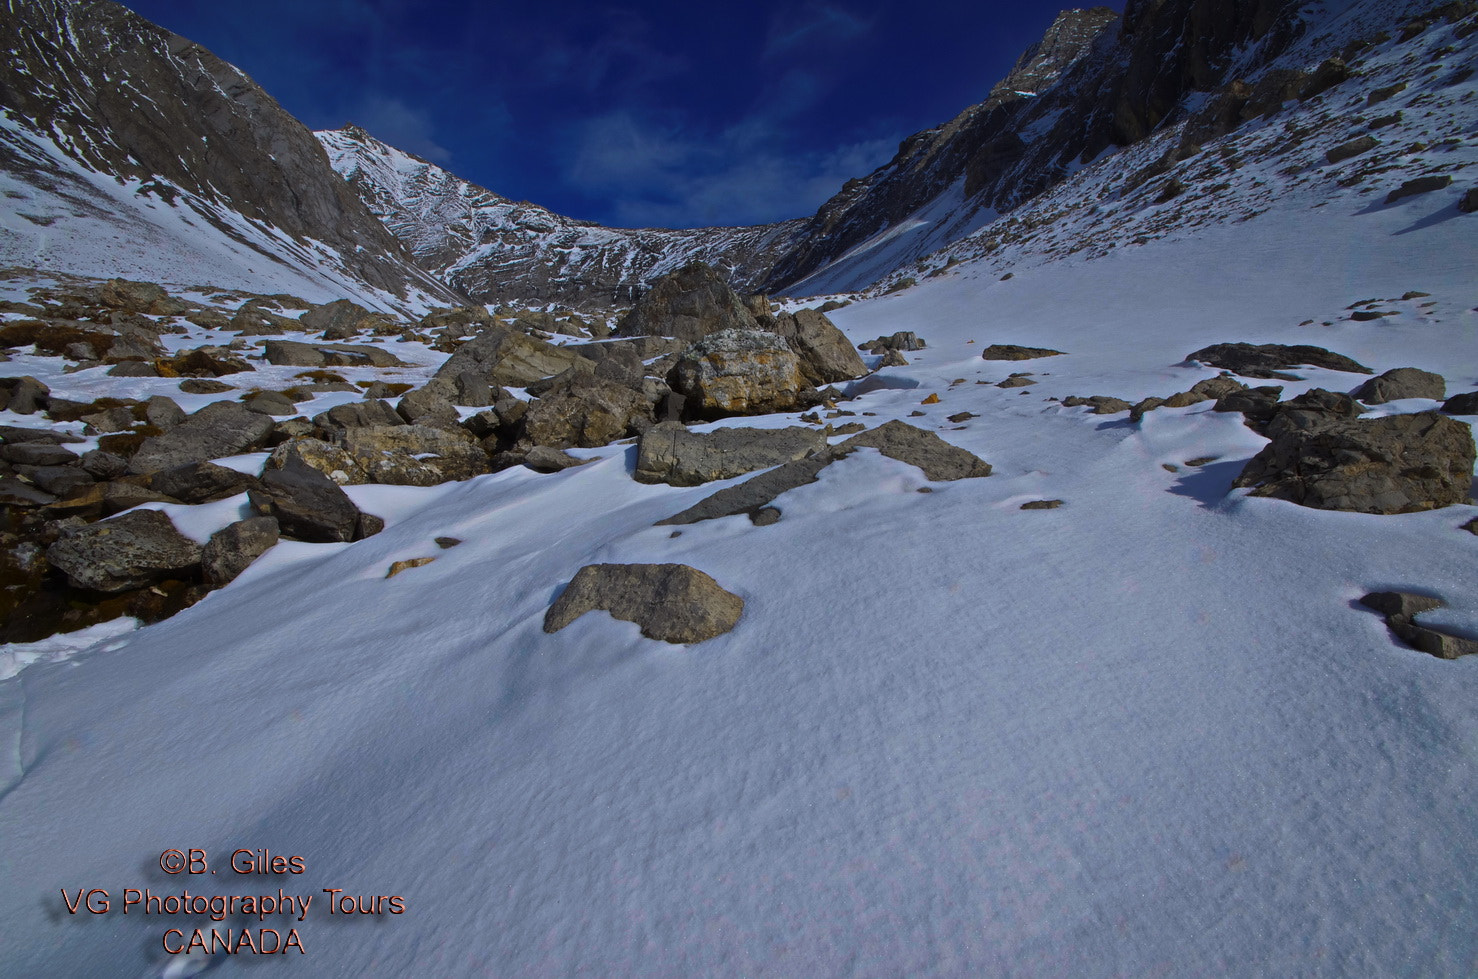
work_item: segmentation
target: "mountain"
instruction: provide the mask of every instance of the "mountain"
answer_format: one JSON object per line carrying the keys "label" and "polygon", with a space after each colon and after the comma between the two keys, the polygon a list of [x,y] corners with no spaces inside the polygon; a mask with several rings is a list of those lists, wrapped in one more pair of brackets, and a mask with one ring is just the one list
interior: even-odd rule
{"label": "mountain", "polygon": [[791,246],[804,222],[797,220],[759,227],[682,230],[609,228],[559,215],[531,203],[513,201],[458,177],[432,163],[381,142],[351,123],[342,129],[317,133],[335,170],[343,176],[365,204],[409,250],[423,268],[480,301],[556,301],[573,305],[606,305],[630,300],[652,280],[697,258],[725,270],[740,289],[758,289],[770,276],[773,260]]}
{"label": "mountain", "polygon": [[326,298],[369,289],[371,302],[386,305],[460,301],[455,291],[424,273],[332,170],[314,136],[247,76],[190,41],[163,30],[116,3],[99,0],[4,0],[0,5],[0,44],[10,53],[0,66],[0,183],[8,205],[1,219],[0,262],[106,277],[121,274]]}

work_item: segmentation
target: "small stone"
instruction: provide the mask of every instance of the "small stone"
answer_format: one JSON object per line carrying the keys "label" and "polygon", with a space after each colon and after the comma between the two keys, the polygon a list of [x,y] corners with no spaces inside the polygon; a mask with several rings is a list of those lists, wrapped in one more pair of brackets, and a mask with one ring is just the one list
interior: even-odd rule
{"label": "small stone", "polygon": [[1020,510],[1040,510],[1055,509],[1063,505],[1063,501],[1059,499],[1051,500],[1040,500],[1028,502],[1021,505]]}
{"label": "small stone", "polygon": [[439,547],[443,549],[448,549],[459,545],[464,542],[458,538],[447,536],[439,536],[434,539],[434,543]]}
{"label": "small stone", "polygon": [[387,579],[392,578],[404,571],[425,566],[433,562],[436,557],[420,557],[392,562],[386,575]]}

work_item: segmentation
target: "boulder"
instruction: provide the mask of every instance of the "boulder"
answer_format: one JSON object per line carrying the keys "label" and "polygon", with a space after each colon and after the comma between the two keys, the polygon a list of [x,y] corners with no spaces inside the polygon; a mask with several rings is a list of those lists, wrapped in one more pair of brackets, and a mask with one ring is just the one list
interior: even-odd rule
{"label": "boulder", "polygon": [[191,576],[201,560],[201,546],[178,531],[164,512],[147,509],[131,511],[113,519],[91,524],[57,540],[45,551],[48,562],[63,573],[74,587],[110,593],[116,593],[143,587],[161,580]]}
{"label": "boulder", "polygon": [[792,411],[807,408],[819,403],[819,396],[802,371],[800,360],[785,340],[777,335],[760,331],[731,329],[712,334],[689,347],[669,374],[668,382],[673,390],[685,397],[685,413],[694,418],[718,418],[727,416]]}
{"label": "boulder", "polygon": [[658,279],[619,323],[613,334],[618,337],[651,336],[673,337],[690,344],[721,331],[754,331],[761,328],[753,313],[716,270],[702,262],[695,261]]}
{"label": "boulder", "polygon": [[175,401],[165,396],[156,395],[149,398],[144,404],[144,420],[149,424],[161,429],[167,429],[172,428],[184,422],[188,418],[187,414]]}
{"label": "boulder", "polygon": [[1350,140],[1331,149],[1326,154],[1326,159],[1329,164],[1334,165],[1369,151],[1379,145],[1379,141],[1371,136],[1367,135]]}
{"label": "boulder", "polygon": [[277,417],[291,417],[297,414],[295,403],[285,393],[278,391],[262,391],[250,394],[243,398],[243,404],[250,410],[261,414]]}
{"label": "boulder", "polygon": [[47,407],[50,393],[49,387],[35,378],[27,375],[18,377],[0,379],[0,397],[6,396],[7,402],[5,406],[8,410],[20,414],[32,414]]}
{"label": "boulder", "polygon": [[1188,355],[1186,360],[1226,370],[1245,377],[1268,379],[1297,380],[1297,378],[1280,372],[1299,365],[1305,365],[1337,371],[1368,374],[1374,374],[1372,370],[1349,358],[1316,346],[1271,344],[1223,343],[1202,348]]}
{"label": "boulder", "polygon": [[386,350],[372,345],[356,345],[337,343],[309,343],[280,340],[267,340],[264,351],[264,358],[271,364],[282,366],[294,366],[315,368],[328,367],[399,367],[408,366]]}
{"label": "boulder", "polygon": [[456,385],[448,380],[438,378],[421,388],[410,391],[403,395],[395,411],[408,423],[448,428],[459,427],[460,415],[456,406],[447,395],[456,393]]}
{"label": "boulder", "polygon": [[148,488],[184,503],[199,504],[228,498],[246,492],[258,482],[254,477],[210,462],[193,463],[152,474],[148,482]]}
{"label": "boulder", "polygon": [[159,376],[180,377],[212,378],[256,370],[253,366],[224,347],[210,345],[180,352],[171,357],[157,360],[154,366]]}
{"label": "boulder", "polygon": [[1415,368],[1406,367],[1393,369],[1369,380],[1352,392],[1353,397],[1367,404],[1376,405],[1403,399],[1414,398],[1442,400],[1446,397],[1445,380],[1441,375]]}
{"label": "boulder", "polygon": [[264,468],[275,469],[284,467],[293,457],[327,476],[339,485],[357,485],[371,482],[369,476],[352,456],[341,447],[313,438],[302,437],[291,439],[275,447]]}
{"label": "boulder", "polygon": [[[1314,388],[1294,398],[1274,405],[1272,417],[1261,427],[1252,425],[1271,439],[1286,432],[1319,428],[1335,420],[1357,418],[1365,409],[1348,394],[1333,392],[1320,388]],[[1255,420],[1249,417],[1249,424]]]}
{"label": "boulder", "polygon": [[366,427],[381,427],[405,424],[404,418],[383,400],[367,400],[361,402],[339,405],[313,417],[312,421],[315,426],[330,432]]}
{"label": "boulder", "polygon": [[294,457],[287,459],[283,467],[264,471],[259,486],[249,492],[252,509],[258,514],[275,518],[283,535],[309,542],[346,542],[358,539],[361,513],[338,484],[322,473]]}
{"label": "boulder", "polygon": [[1446,175],[1434,175],[1414,178],[1405,181],[1398,187],[1389,192],[1384,203],[1389,205],[1407,197],[1419,195],[1443,189],[1451,185],[1453,177]]}
{"label": "boulder", "polygon": [[251,411],[241,404],[232,402],[215,402],[201,409],[181,423],[159,435],[145,439],[129,461],[129,472],[137,474],[149,473],[252,451],[264,445],[274,426],[270,417]]}
{"label": "boulder", "polygon": [[640,393],[622,385],[592,376],[569,375],[567,381],[529,404],[520,421],[518,441],[525,446],[539,445],[558,448],[603,446],[644,429],[653,422],[652,405]]}
{"label": "boulder", "polygon": [[205,583],[212,588],[219,588],[231,582],[254,561],[279,541],[280,533],[276,519],[269,516],[258,516],[235,522],[212,535],[202,551],[201,564]]}
{"label": "boulder", "polygon": [[[912,331],[899,331],[889,336],[880,336],[873,340],[859,346],[859,348],[873,354],[883,353],[887,351],[895,351],[910,352],[926,348],[926,343]],[[833,303],[827,303],[818,311],[823,313],[827,311],[827,305],[836,308]]]}
{"label": "boulder", "polygon": [[163,287],[154,283],[115,278],[104,282],[99,293],[103,304],[112,308],[135,313],[150,313],[170,315],[183,311],[183,305],[171,300]]}
{"label": "boulder", "polygon": [[361,323],[372,315],[371,311],[347,299],[342,299],[313,307],[300,316],[296,327],[306,332],[323,332],[326,339],[343,339],[357,334],[362,328]]}
{"label": "boulder", "polygon": [[865,375],[867,370],[856,350],[841,331],[824,315],[812,309],[803,309],[793,314],[780,314],[767,329],[786,339],[799,357],[807,380],[816,385],[846,381]]}
{"label": "boulder", "polygon": [[1475,449],[1470,427],[1438,413],[1427,412],[1370,419],[1338,419],[1308,428],[1284,427],[1272,434],[1272,441],[1249,462],[1233,486],[1254,488],[1252,495],[1286,500],[1313,508],[1383,514],[1425,511],[1466,502],[1473,478]]}
{"label": "boulder", "polygon": [[1038,348],[1006,344],[991,344],[982,351],[982,359],[993,361],[1018,361],[1064,355],[1064,352],[1047,348]]}
{"label": "boulder", "polygon": [[525,453],[521,461],[524,466],[537,472],[550,474],[583,465],[592,460],[575,458],[558,449],[536,444]]}
{"label": "boulder", "polygon": [[636,565],[602,564],[582,567],[549,610],[544,621],[544,632],[553,634],[589,611],[602,610],[621,620],[637,623],[646,637],[674,644],[698,643],[728,632],[737,624],[744,607],[743,599],[723,589],[708,574],[680,564]]}
{"label": "boulder", "polygon": [[555,375],[570,367],[580,358],[578,354],[503,326],[494,326],[483,331],[474,338],[458,347],[436,373],[435,377],[456,379],[461,374],[468,373],[486,380],[489,385],[523,387],[537,380]]}
{"label": "boulder", "polygon": [[1378,592],[1365,595],[1360,600],[1361,604],[1382,614],[1389,629],[1406,643],[1416,649],[1444,659],[1455,659],[1460,656],[1478,653],[1478,640],[1454,635],[1416,622],[1414,617],[1419,613],[1444,607],[1446,603],[1438,598],[1406,592]]}
{"label": "boulder", "polygon": [[1447,414],[1470,415],[1478,415],[1478,391],[1451,396],[1445,401],[1441,410]]}
{"label": "boulder", "polygon": [[680,423],[664,422],[647,430],[640,439],[634,478],[643,483],[664,483],[675,486],[692,486],[790,462],[826,450],[827,442],[824,432],[799,426],[778,429],[724,428],[705,433],[692,432]]}
{"label": "boulder", "polygon": [[208,394],[223,393],[233,390],[232,385],[206,378],[192,378],[183,379],[179,385],[181,392],[189,394]]}
{"label": "boulder", "polygon": [[424,328],[444,331],[445,335],[461,337],[493,324],[493,317],[485,307],[470,306],[435,310],[423,317],[419,324]]}
{"label": "boulder", "polygon": [[783,493],[800,486],[815,482],[821,470],[837,458],[832,449],[826,449],[811,456],[785,464],[752,477],[741,484],[720,490],[681,512],[657,522],[656,526],[689,524],[706,520],[741,514],[755,515]]}
{"label": "boulder", "polygon": [[342,447],[374,482],[383,484],[425,486],[468,479],[490,471],[489,458],[469,432],[418,425],[350,428],[344,431],[340,439]]}

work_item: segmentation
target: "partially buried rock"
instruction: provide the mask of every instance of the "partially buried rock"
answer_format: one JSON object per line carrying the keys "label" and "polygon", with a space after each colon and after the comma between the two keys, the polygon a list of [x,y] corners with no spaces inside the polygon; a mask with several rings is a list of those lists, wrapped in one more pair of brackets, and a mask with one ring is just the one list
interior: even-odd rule
{"label": "partially buried rock", "polygon": [[645,637],[675,644],[698,643],[729,632],[739,620],[744,607],[743,599],[723,589],[707,574],[681,564],[640,565],[602,564],[582,567],[546,614],[543,628],[548,634],[559,631],[589,611],[602,610],[621,620],[637,623]]}
{"label": "partially buried rock", "polygon": [[1223,343],[1202,348],[1188,355],[1186,359],[1230,371],[1245,377],[1268,379],[1298,380],[1284,372],[1287,368],[1303,365],[1345,372],[1373,374],[1372,370],[1349,358],[1316,346],[1271,344]]}
{"label": "partially buried rock", "polygon": [[1367,381],[1352,393],[1355,398],[1367,404],[1382,404],[1401,399],[1414,398],[1441,400],[1446,397],[1445,380],[1441,375],[1415,368],[1406,367],[1393,369]]}
{"label": "partially buried rock", "polygon": [[243,405],[231,402],[215,402],[201,409],[181,423],[159,435],[145,439],[130,461],[130,471],[137,474],[149,473],[252,451],[262,446],[273,429],[271,417],[250,410]]}
{"label": "partially buried rock", "polygon": [[1249,462],[1233,486],[1254,488],[1252,495],[1282,499],[1313,508],[1387,514],[1432,510],[1466,502],[1472,481],[1476,449],[1469,426],[1432,411],[1370,419],[1338,419],[1309,428],[1269,427],[1272,441]]}
{"label": "partially buried rock", "polygon": [[860,448],[874,448],[889,457],[917,467],[932,481],[945,481],[991,476],[992,467],[971,452],[947,442],[934,433],[894,420],[848,439],[835,448],[838,458]]}
{"label": "partially buried rock", "polygon": [[51,565],[64,573],[74,587],[110,593],[123,592],[167,579],[191,575],[201,560],[202,546],[179,532],[165,514],[156,510],[134,510],[113,519],[89,525],[59,539],[47,549],[46,558]]}
{"label": "partially buried rock", "polygon": [[1478,391],[1451,396],[1445,401],[1441,410],[1447,414],[1470,415],[1478,415]]}
{"label": "partially buried rock", "polygon": [[268,340],[265,346],[264,355],[266,360],[274,365],[312,367],[355,367],[360,366],[389,367],[408,366],[382,348],[370,345],[355,345],[335,343],[307,343],[290,341]]}
{"label": "partially buried rock", "polygon": [[258,516],[235,522],[213,535],[203,549],[201,562],[205,583],[214,588],[222,587],[232,581],[259,557],[279,541],[279,528],[277,520],[269,516]]}
{"label": "partially buried rock", "polygon": [[340,487],[328,477],[296,458],[289,458],[282,468],[264,471],[259,487],[251,490],[249,496],[253,508],[259,515],[275,517],[283,534],[300,540],[316,542],[348,542],[358,538],[361,527],[361,513]]}
{"label": "partially buried rock", "polygon": [[797,426],[780,429],[724,428],[705,433],[694,432],[679,423],[665,422],[652,427],[641,437],[634,478],[643,483],[664,483],[675,486],[692,486],[790,462],[824,450],[828,444],[823,432]]}
{"label": "partially buried rock", "polygon": [[992,361],[1018,361],[1064,355],[1064,352],[1047,348],[1038,348],[1022,346],[1011,344],[993,344],[986,347],[982,352],[982,359]]}
{"label": "partially buried rock", "polygon": [[1446,603],[1435,597],[1403,592],[1378,592],[1365,595],[1359,600],[1362,604],[1382,614],[1389,629],[1412,647],[1442,659],[1455,659],[1461,656],[1478,653],[1478,640],[1454,635],[1416,622],[1414,617],[1422,612],[1444,607]]}

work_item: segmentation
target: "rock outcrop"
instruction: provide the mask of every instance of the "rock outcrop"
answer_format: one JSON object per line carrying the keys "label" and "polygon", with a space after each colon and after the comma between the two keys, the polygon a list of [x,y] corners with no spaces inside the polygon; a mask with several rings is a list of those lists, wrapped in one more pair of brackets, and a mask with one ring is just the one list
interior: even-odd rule
{"label": "rock outcrop", "polygon": [[737,623],[745,606],[742,598],[722,588],[707,574],[682,564],[601,564],[582,567],[547,612],[543,626],[545,633],[556,633],[589,611],[603,610],[620,620],[637,623],[645,637],[675,644],[699,643],[731,631]]}

